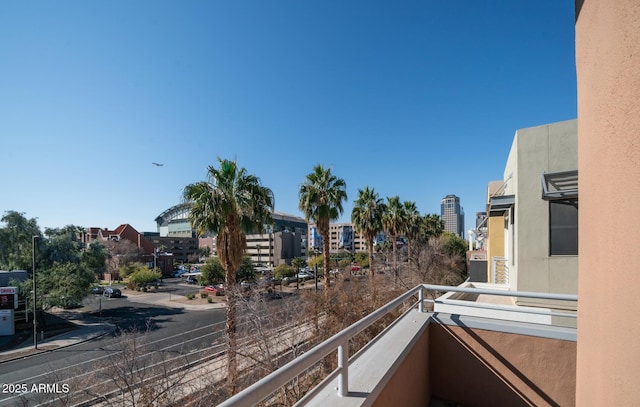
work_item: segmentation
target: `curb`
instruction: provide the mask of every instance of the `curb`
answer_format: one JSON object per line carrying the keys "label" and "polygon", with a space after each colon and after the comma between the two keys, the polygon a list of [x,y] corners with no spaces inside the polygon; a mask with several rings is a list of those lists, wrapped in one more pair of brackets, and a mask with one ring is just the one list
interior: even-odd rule
{"label": "curb", "polygon": [[[25,352],[25,354],[0,360],[0,365],[10,362],[27,358],[49,352],[65,348],[96,339],[116,331],[116,325],[113,324],[103,323],[101,329],[94,334],[88,335],[86,338],[75,340],[71,343],[59,345],[53,344],[52,349],[30,349],[29,347],[17,348],[10,351],[6,351],[6,354]],[[55,339],[56,337],[40,344],[41,345],[52,345],[52,342],[59,341],[65,339]],[[73,332],[83,328],[82,326],[78,328],[69,332]],[[58,336],[68,335],[65,333]],[[0,357],[2,357],[3,353],[0,353]]]}

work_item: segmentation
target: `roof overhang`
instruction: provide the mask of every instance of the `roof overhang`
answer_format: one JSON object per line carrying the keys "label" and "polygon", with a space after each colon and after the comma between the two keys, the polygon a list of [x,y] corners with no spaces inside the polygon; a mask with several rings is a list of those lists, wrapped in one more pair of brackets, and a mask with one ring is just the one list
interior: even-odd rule
{"label": "roof overhang", "polygon": [[515,205],[515,195],[502,195],[498,196],[491,196],[489,204],[489,210],[491,216],[500,215]]}
{"label": "roof overhang", "polygon": [[554,200],[559,200],[574,199],[578,197],[578,169],[573,170],[552,172],[545,172],[541,174],[542,192],[542,199],[549,201]]}

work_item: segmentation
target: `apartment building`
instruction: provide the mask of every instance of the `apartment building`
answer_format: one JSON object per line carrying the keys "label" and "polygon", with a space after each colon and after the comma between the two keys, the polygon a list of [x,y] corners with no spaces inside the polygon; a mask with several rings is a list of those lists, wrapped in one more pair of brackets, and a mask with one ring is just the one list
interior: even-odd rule
{"label": "apartment building", "polygon": [[[578,155],[577,120],[569,120],[561,122],[517,130],[506,163],[502,180],[490,182],[488,189],[488,253],[490,264],[488,281],[507,285],[514,291],[556,292],[578,294]],[[519,303],[534,305],[537,301],[520,299]]]}
{"label": "apartment building", "polygon": [[[329,235],[330,253],[337,253],[344,250],[353,253],[363,251],[367,251],[367,246],[366,241],[361,233],[357,232],[352,223],[332,223],[329,227]],[[321,253],[323,245],[322,239],[315,225],[311,224],[309,227],[308,238],[310,250]]]}

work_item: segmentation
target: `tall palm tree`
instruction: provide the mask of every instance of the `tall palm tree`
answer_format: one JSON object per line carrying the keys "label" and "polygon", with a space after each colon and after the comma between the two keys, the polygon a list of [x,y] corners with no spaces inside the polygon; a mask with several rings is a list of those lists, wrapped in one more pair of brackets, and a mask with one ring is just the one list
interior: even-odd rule
{"label": "tall palm tree", "polygon": [[444,222],[439,215],[435,214],[428,214],[423,217],[423,221],[426,235],[428,241],[428,238],[433,236],[438,237],[443,233],[444,229]]}
{"label": "tall palm tree", "polygon": [[406,218],[403,204],[400,201],[399,195],[392,197],[387,197],[386,210],[382,220],[384,229],[387,234],[392,245],[393,254],[394,276],[397,282],[398,273],[397,264],[397,246],[396,241],[398,236],[402,234],[406,226]]}
{"label": "tall palm tree", "polygon": [[383,230],[382,219],[385,209],[385,205],[373,188],[366,186],[364,190],[358,189],[358,198],[352,211],[351,220],[355,227],[356,231],[363,235],[367,243],[371,281],[373,281],[374,273],[373,255],[374,247],[374,240],[377,234]]}
{"label": "tall palm tree", "polygon": [[411,247],[414,239],[418,231],[421,226],[421,217],[417,209],[416,203],[412,201],[403,201],[403,207],[406,217],[405,221],[406,221],[403,233],[407,239],[407,257],[410,264],[411,261]]}
{"label": "tall palm tree", "polygon": [[322,239],[322,243],[324,258],[324,269],[325,281],[328,289],[330,274],[330,245],[329,226],[331,221],[337,220],[343,212],[342,202],[347,199],[346,184],[344,180],[333,175],[330,168],[326,168],[321,165],[316,165],[311,173],[307,175],[304,182],[301,186],[299,192],[299,208],[304,214],[307,221],[313,220]]}
{"label": "tall palm tree", "polygon": [[246,169],[238,167],[236,161],[219,159],[219,169],[209,165],[207,172],[208,180],[188,185],[184,188],[183,195],[186,202],[190,204],[189,220],[199,235],[209,232],[217,234],[216,243],[217,254],[225,271],[225,282],[231,294],[227,295],[226,322],[226,331],[229,349],[227,354],[228,370],[227,382],[230,394],[236,393],[238,382],[238,369],[236,355],[236,297],[232,293],[236,283],[236,273],[242,263],[242,258],[246,248],[246,233],[263,233],[264,225],[272,222],[271,214],[274,207],[274,198],[271,189],[262,186],[259,178],[253,175],[247,174]]}

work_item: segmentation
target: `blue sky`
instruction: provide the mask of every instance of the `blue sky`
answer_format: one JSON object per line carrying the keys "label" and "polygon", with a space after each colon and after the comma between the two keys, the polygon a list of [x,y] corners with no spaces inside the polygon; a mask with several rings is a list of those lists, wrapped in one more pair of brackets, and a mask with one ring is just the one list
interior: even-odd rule
{"label": "blue sky", "polygon": [[473,224],[476,212],[484,210],[487,181],[503,178],[503,169],[516,129],[576,118],[576,85],[574,39],[574,7],[571,1],[546,0],[500,1],[188,1],[80,1],[0,2],[0,212],[16,210],[37,218],[41,227],[60,227],[70,224],[111,228],[127,222],[140,231],[156,231],[155,217],[180,201],[184,185],[205,179],[207,165],[217,163],[217,157],[234,159],[274,191],[276,210],[301,216],[297,206],[299,187],[315,164],[330,166],[335,175],[346,180],[349,199],[342,220],[348,221],[358,188],[374,187],[382,197],[399,195],[401,199],[415,201],[421,213],[439,213],[442,196],[457,194],[466,213],[467,228]]}

